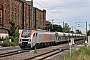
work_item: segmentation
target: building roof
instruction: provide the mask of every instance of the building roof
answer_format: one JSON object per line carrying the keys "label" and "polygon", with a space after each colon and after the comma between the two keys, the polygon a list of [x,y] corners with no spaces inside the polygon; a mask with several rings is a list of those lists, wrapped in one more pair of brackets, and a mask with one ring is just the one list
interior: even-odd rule
{"label": "building roof", "polygon": [[0,27],[1,32],[3,32],[2,30],[8,31],[6,32],[5,33],[11,34],[10,33],[10,31],[4,27]]}

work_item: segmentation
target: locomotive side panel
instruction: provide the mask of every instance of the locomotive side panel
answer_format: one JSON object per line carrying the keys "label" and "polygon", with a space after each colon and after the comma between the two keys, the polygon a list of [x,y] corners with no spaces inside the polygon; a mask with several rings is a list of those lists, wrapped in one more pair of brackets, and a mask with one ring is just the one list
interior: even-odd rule
{"label": "locomotive side panel", "polygon": [[42,34],[38,34],[37,38],[37,42],[35,43],[39,43],[44,42],[44,35]]}
{"label": "locomotive side panel", "polygon": [[56,39],[55,34],[51,34],[50,37],[50,41],[55,41]]}
{"label": "locomotive side panel", "polygon": [[44,41],[50,42],[48,41],[50,41],[50,35],[48,34],[44,34]]}

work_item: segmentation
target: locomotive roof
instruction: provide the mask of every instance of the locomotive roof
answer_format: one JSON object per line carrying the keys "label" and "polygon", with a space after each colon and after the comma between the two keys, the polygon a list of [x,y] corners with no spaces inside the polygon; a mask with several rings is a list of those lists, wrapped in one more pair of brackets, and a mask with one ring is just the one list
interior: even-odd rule
{"label": "locomotive roof", "polygon": [[38,34],[54,34],[54,32],[44,31],[37,31]]}

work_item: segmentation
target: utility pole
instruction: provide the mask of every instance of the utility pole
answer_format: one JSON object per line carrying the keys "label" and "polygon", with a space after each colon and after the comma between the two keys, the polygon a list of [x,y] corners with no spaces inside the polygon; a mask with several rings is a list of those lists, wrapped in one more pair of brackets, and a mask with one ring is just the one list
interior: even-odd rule
{"label": "utility pole", "polygon": [[73,32],[73,27],[75,26],[72,26],[72,30]]}
{"label": "utility pole", "polygon": [[64,20],[63,22],[63,29],[64,27]]}
{"label": "utility pole", "polygon": [[86,42],[87,40],[87,20],[86,22]]}
{"label": "utility pole", "polygon": [[54,18],[52,21],[52,30],[53,28],[53,24]]}
{"label": "utility pole", "polygon": [[76,26],[75,28],[75,34],[76,32]]}
{"label": "utility pole", "polygon": [[34,28],[33,25],[33,0],[31,0],[31,29]]}

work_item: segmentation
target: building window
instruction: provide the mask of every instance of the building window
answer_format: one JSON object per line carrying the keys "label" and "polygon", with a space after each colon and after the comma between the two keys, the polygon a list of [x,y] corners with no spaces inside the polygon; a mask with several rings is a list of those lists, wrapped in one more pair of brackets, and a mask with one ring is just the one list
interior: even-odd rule
{"label": "building window", "polygon": [[13,7],[13,3],[12,1],[12,5]]}
{"label": "building window", "polygon": [[15,7],[15,13],[17,11]]}
{"label": "building window", "polygon": [[0,28],[2,25],[2,11],[0,9]]}
{"label": "building window", "polygon": [[15,19],[16,17],[16,12],[15,14]]}
{"label": "building window", "polygon": [[5,13],[6,15],[6,11],[5,9]]}
{"label": "building window", "polygon": [[12,10],[13,12],[13,8],[12,6]]}

